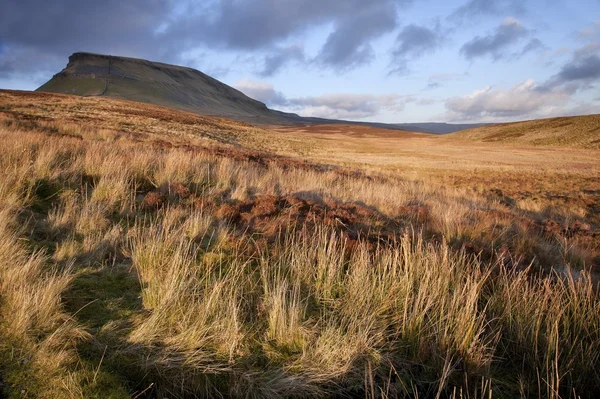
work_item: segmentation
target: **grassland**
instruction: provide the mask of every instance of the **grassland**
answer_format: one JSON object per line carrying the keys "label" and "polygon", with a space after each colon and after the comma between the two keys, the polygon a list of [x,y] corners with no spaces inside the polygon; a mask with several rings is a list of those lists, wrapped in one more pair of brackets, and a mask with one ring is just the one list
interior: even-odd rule
{"label": "grassland", "polygon": [[3,395],[10,398],[365,397],[498,397],[589,398],[600,390],[600,304],[597,287],[600,258],[598,157],[594,150],[567,150],[568,158],[560,159],[560,150],[477,143],[456,144],[445,139],[406,133],[388,136],[379,130],[327,132],[285,128],[260,129],[244,124],[115,100],[3,91],[0,95],[0,368]]}
{"label": "grassland", "polygon": [[600,115],[585,115],[583,116],[551,118],[513,123],[499,124],[492,127],[478,128],[466,130],[453,134],[452,139],[460,138],[488,142],[504,142],[514,144],[541,146],[591,148],[600,149]]}

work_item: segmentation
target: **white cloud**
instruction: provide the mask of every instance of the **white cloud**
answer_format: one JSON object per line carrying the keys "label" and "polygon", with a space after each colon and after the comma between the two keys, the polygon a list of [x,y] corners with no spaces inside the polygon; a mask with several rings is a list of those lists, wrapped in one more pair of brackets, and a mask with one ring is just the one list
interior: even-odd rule
{"label": "white cloud", "polygon": [[301,116],[340,119],[360,119],[377,116],[384,110],[399,112],[403,111],[407,103],[416,102],[415,98],[408,96],[402,96],[395,94],[374,95],[368,94],[361,94],[339,93],[316,96],[292,98],[288,98],[282,93],[276,90],[272,84],[264,82],[253,81],[246,78],[233,84],[234,87],[250,97],[276,108],[299,113]]}
{"label": "white cloud", "polygon": [[269,105],[284,105],[288,102],[282,93],[275,90],[273,85],[269,83],[253,81],[246,78],[233,84],[233,87],[239,90],[248,96]]}
{"label": "white cloud", "polygon": [[563,107],[569,100],[572,93],[566,87],[557,87],[551,88],[540,86],[531,78],[506,90],[489,87],[475,91],[467,95],[448,99],[445,104],[451,120],[505,120],[523,116],[532,117],[541,117],[550,115],[557,111],[558,107]]}
{"label": "white cloud", "polygon": [[404,109],[406,103],[415,101],[411,98],[394,94],[380,95],[356,94],[347,94],[339,93],[337,94],[330,94],[314,97],[309,97],[290,99],[289,102],[293,109],[303,116],[318,117],[340,119],[361,119],[377,115],[384,110],[388,110],[400,112]]}

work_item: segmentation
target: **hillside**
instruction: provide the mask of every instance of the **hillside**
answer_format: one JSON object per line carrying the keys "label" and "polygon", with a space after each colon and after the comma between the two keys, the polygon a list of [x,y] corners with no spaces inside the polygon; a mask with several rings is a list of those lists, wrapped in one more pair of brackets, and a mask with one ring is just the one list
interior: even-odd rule
{"label": "hillside", "polygon": [[501,142],[515,144],[543,146],[589,148],[600,149],[600,115],[591,115],[553,118],[500,124],[465,130],[451,134],[447,138],[451,139],[455,138],[473,140],[485,142]]}
{"label": "hillside", "polygon": [[76,53],[70,56],[68,66],[36,91],[72,94],[83,96],[103,96],[136,101],[159,105],[210,116],[225,116],[231,119],[255,123],[290,123],[297,116],[268,109],[265,104],[250,98],[241,92],[199,71],[189,68],[132,58],[85,53]]}

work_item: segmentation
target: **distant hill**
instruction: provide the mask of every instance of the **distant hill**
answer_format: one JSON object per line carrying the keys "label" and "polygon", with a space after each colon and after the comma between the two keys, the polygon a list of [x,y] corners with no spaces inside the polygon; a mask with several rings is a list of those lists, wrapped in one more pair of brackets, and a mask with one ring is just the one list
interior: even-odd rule
{"label": "distant hill", "polygon": [[101,96],[136,101],[165,106],[207,116],[217,116],[257,124],[307,124],[354,123],[396,130],[404,130],[427,133],[444,134],[482,125],[457,125],[441,123],[390,124],[363,122],[352,122],[319,118],[305,118],[293,113],[288,113],[270,109],[263,103],[247,96],[241,92],[197,70],[191,68],[132,58],[79,52],[70,56],[68,65],[36,91],[81,95],[79,96]]}
{"label": "distant hill", "polygon": [[[494,125],[489,123],[469,124],[460,124],[438,123],[402,123],[398,124],[391,124],[400,129],[414,132],[438,134],[447,134],[463,130]],[[381,127],[387,126],[389,128],[390,124],[381,124]],[[376,126],[380,124],[372,123],[369,125]]]}
{"label": "distant hill", "polygon": [[448,138],[454,138],[474,140],[486,142],[504,142],[515,144],[574,147],[596,149],[600,148],[600,114],[590,115],[552,118],[510,123],[506,123],[460,131],[449,135]]}

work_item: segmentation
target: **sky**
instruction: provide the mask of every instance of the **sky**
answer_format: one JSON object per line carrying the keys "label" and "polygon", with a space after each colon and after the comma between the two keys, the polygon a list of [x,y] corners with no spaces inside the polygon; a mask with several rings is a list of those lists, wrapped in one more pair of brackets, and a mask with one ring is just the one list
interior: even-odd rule
{"label": "sky", "polygon": [[233,0],[2,0],[0,7],[0,89],[34,90],[66,66],[70,53],[81,51],[141,58],[192,67],[212,76],[273,108],[309,116],[393,123],[435,122],[501,122],[557,116],[600,113],[600,0]]}

